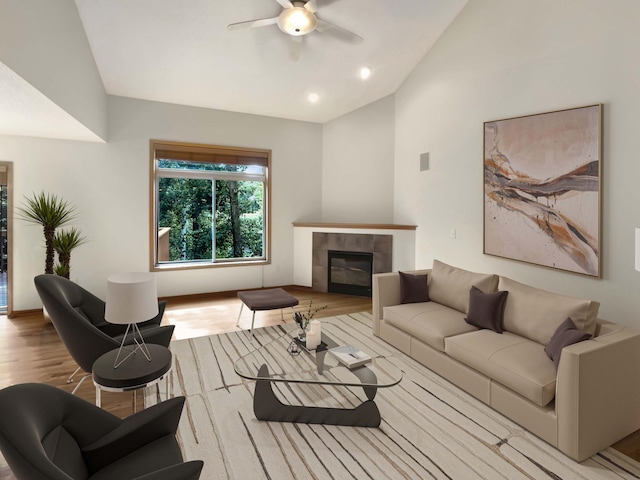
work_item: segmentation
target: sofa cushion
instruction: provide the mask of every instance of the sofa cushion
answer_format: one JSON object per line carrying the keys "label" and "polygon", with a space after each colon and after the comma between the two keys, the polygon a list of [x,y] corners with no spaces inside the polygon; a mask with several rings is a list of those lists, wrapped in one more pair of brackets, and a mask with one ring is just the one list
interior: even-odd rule
{"label": "sofa cushion", "polygon": [[472,286],[475,286],[486,293],[496,292],[498,281],[498,276],[491,274],[484,274],[471,272],[451,266],[434,259],[429,285],[429,295],[431,300],[464,313],[468,312],[469,291]]}
{"label": "sofa cushion", "polygon": [[476,328],[466,323],[463,314],[455,310],[433,302],[426,302],[383,307],[383,314],[384,321],[402,330],[439,351],[444,351],[445,346],[444,339],[450,336],[475,331]]}
{"label": "sofa cushion", "polygon": [[500,277],[499,289],[509,291],[505,307],[503,324],[505,330],[519,335],[546,346],[556,330],[565,319],[571,317],[577,328],[592,335],[595,333],[596,323],[599,306],[598,302],[573,298],[538,289],[512,280],[505,277]]}
{"label": "sofa cushion", "polygon": [[500,291],[492,293],[485,293],[473,285],[470,290],[469,297],[469,311],[465,320],[468,323],[479,328],[489,329],[499,333],[503,333],[502,322],[505,303],[508,291]]}
{"label": "sofa cushion", "polygon": [[400,286],[401,304],[426,302],[430,301],[428,293],[428,274],[408,274],[410,273],[399,272]]}
{"label": "sofa cushion", "polygon": [[542,345],[506,331],[501,335],[489,330],[480,330],[473,332],[445,339],[445,352],[450,356],[519,394],[540,406],[544,406],[551,402],[555,396],[556,374],[556,369],[545,353]]}
{"label": "sofa cushion", "polygon": [[556,368],[558,368],[562,350],[566,346],[574,344],[591,338],[591,335],[581,330],[577,329],[571,318],[567,318],[557,329],[545,348],[545,352],[553,361]]}

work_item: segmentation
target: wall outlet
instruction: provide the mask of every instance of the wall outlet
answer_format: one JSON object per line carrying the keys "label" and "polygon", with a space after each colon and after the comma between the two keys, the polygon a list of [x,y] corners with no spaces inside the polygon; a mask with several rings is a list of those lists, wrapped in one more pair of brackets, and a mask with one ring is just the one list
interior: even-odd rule
{"label": "wall outlet", "polygon": [[451,229],[450,232],[450,236],[452,239],[456,239],[456,229]]}

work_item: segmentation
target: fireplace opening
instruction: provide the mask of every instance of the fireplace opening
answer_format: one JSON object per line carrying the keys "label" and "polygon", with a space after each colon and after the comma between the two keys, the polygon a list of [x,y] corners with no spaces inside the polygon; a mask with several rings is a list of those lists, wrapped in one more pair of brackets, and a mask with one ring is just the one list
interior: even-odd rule
{"label": "fireplace opening", "polygon": [[373,253],[338,251],[328,250],[328,292],[369,297],[372,296]]}

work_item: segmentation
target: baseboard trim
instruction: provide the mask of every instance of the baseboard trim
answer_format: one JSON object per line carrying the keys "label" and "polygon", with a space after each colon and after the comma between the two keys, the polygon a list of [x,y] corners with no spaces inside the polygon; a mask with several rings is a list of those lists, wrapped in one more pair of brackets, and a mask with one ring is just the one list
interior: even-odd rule
{"label": "baseboard trim", "polygon": [[23,317],[34,316],[39,315],[43,317],[43,313],[41,307],[40,309],[20,310],[15,310],[11,312],[11,313],[7,315],[8,318],[13,319]]}

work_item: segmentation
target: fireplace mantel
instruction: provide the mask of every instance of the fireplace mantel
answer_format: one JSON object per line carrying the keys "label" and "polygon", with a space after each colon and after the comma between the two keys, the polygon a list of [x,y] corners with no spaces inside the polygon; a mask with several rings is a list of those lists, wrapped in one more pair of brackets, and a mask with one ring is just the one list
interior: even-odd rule
{"label": "fireplace mantel", "polygon": [[297,227],[314,228],[345,229],[363,229],[386,230],[416,230],[417,226],[413,225],[384,224],[337,223],[321,222],[294,222],[292,226]]}

